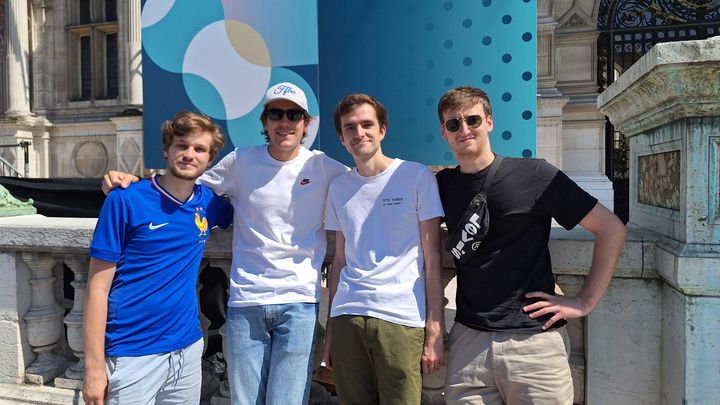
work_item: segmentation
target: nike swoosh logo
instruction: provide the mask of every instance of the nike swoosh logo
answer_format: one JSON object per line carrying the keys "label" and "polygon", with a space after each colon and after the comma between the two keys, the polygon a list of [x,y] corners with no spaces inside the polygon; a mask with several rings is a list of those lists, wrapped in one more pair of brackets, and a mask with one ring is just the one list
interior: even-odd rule
{"label": "nike swoosh logo", "polygon": [[168,225],[167,221],[166,223],[158,224],[156,225],[151,222],[148,226],[150,230],[155,230],[164,226]]}

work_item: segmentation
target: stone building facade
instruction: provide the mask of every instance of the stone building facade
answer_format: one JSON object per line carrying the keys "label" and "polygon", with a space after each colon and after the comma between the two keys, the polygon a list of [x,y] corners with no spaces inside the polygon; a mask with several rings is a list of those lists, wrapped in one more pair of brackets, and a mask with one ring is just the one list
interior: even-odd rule
{"label": "stone building facade", "polygon": [[[0,0],[0,75],[0,146],[29,142],[29,177],[96,177],[108,169],[118,169],[139,174],[143,172],[140,0]],[[626,20],[645,14],[665,23],[689,22],[686,10],[695,10],[698,20],[701,13],[717,12],[718,2],[633,0],[621,2],[610,0],[537,0],[537,155],[561,168],[608,207],[613,207],[613,183],[608,178],[612,164],[607,149],[607,121],[595,104],[603,82],[609,84],[598,61],[598,39],[611,14],[616,13]],[[20,146],[0,147],[0,157],[20,169],[26,163]],[[643,50],[635,56],[633,62],[653,44],[645,42]],[[658,43],[674,39],[667,37],[653,40]]]}
{"label": "stone building facade", "polygon": [[[2,77],[0,105],[0,145],[9,145],[30,141],[30,177],[96,177],[110,168],[142,174],[142,74],[140,62],[140,0],[0,0],[0,12],[4,13],[0,55]],[[597,16],[600,0],[538,0],[538,112],[537,155],[560,167],[608,206],[612,207],[612,185],[604,175],[604,117],[594,104],[598,92],[596,62]],[[21,147],[0,148],[0,156],[17,167],[24,165]]]}
{"label": "stone building facade", "polygon": [[[0,54],[0,68],[3,78],[0,102],[0,145],[12,145],[29,140],[29,177],[97,177],[109,169],[119,169],[136,173],[142,173],[142,83],[140,29],[140,0],[1,0],[0,9],[4,14]],[[24,166],[22,150],[19,146],[0,148],[0,156],[17,167]]]}

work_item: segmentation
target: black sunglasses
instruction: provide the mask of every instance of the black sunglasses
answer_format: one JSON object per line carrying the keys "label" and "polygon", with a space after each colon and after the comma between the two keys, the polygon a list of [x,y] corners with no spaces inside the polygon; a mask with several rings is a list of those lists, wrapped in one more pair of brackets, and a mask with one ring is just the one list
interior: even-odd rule
{"label": "black sunglasses", "polygon": [[266,115],[269,120],[275,121],[279,121],[283,119],[283,116],[286,116],[289,121],[295,122],[300,120],[305,117],[305,111],[302,109],[291,109],[285,110],[277,108],[270,108],[266,110]]}
{"label": "black sunglasses", "polygon": [[443,124],[446,129],[451,132],[454,132],[460,129],[461,124],[464,120],[468,126],[473,129],[479,127],[483,121],[483,117],[480,115],[471,115],[467,117],[457,117],[446,120]]}

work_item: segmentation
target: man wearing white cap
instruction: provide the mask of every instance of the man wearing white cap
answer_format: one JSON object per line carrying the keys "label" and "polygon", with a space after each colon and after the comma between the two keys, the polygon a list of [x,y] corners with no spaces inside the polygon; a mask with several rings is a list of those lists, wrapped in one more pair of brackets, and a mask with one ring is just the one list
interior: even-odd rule
{"label": "man wearing white cap", "polygon": [[[312,369],[312,353],[320,294],[320,272],[326,249],[325,232],[323,226],[324,205],[330,181],[348,168],[319,151],[310,151],[301,145],[311,121],[304,92],[295,84],[284,82],[272,86],[266,93],[264,108],[260,118],[267,145],[235,149],[200,178],[200,182],[229,197],[234,208],[233,249],[227,320],[227,344],[228,376],[233,404],[305,404],[308,400]],[[106,176],[106,187],[128,184],[126,177],[113,172]]]}

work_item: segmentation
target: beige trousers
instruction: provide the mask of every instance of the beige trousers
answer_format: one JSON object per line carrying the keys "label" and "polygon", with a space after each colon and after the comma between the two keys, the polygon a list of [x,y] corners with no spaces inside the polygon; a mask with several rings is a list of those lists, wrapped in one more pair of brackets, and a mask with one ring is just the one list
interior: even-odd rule
{"label": "beige trousers", "polygon": [[532,334],[476,331],[456,322],[451,330],[449,344],[450,352],[447,364],[445,398],[447,405],[466,404],[491,404],[496,405],[543,404],[571,405],[573,401],[573,387],[568,358],[570,347],[568,336],[564,327],[545,332]]}

